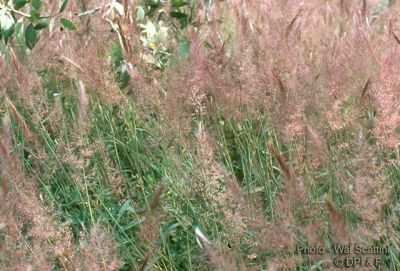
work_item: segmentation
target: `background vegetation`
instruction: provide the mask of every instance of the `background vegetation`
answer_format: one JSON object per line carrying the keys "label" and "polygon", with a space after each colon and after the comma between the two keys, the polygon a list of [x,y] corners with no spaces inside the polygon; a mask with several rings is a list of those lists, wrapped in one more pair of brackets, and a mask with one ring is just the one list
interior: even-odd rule
{"label": "background vegetation", "polygon": [[[289,1],[255,1],[233,0],[219,1],[171,0],[111,1],[71,0],[56,1],[0,0],[0,114],[1,120],[0,155],[0,270],[336,270],[333,260],[337,257],[331,249],[336,243],[387,248],[387,253],[362,257],[381,260],[381,266],[356,266],[355,270],[400,270],[400,22],[398,1]],[[297,246],[319,246],[328,249],[323,255],[302,255],[296,252]]]}

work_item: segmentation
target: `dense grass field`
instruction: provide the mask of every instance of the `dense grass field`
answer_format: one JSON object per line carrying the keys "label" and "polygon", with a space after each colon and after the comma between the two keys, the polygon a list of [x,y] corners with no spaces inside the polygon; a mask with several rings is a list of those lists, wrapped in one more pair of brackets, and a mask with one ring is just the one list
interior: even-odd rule
{"label": "dense grass field", "polygon": [[[153,62],[143,62],[141,45],[136,21],[120,20],[113,32],[101,16],[94,13],[90,22],[74,17],[80,3],[87,3],[87,11],[96,7],[96,1],[71,1],[66,11],[77,26],[76,32],[58,27],[46,31],[32,51],[15,41],[9,45],[11,51],[0,52],[0,201],[0,270],[130,270],[174,270],[178,271],[233,270],[400,270],[400,122],[399,99],[400,43],[399,4],[382,1],[361,1],[357,4],[344,1],[310,1],[301,5],[295,1],[231,1],[195,6],[202,25],[184,25],[170,41],[168,65],[153,47]],[[125,10],[137,15],[137,4],[126,1]],[[44,8],[52,8],[51,1],[44,1]],[[125,40],[133,44],[128,51]]]}

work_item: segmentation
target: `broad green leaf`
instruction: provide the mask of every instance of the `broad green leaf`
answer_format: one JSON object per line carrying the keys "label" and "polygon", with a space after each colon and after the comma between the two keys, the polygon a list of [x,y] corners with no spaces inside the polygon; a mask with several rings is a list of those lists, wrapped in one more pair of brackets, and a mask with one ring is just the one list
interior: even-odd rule
{"label": "broad green leaf", "polygon": [[136,20],[139,21],[143,21],[145,17],[145,12],[142,6],[138,6],[137,8],[136,15]]}
{"label": "broad green leaf", "polygon": [[148,0],[147,3],[148,5],[154,8],[154,7],[158,7],[160,4],[160,0]]}
{"label": "broad green leaf", "polygon": [[67,0],[63,0],[60,8],[59,13],[62,13],[65,9],[66,8],[69,1]]}
{"label": "broad green leaf", "polygon": [[185,0],[171,0],[171,5],[176,8],[184,6],[188,4],[189,3]]}
{"label": "broad green leaf", "polygon": [[36,30],[40,30],[48,27],[49,25],[49,19],[45,18],[40,19],[36,24],[35,27]]}
{"label": "broad green leaf", "polygon": [[172,11],[171,13],[170,11],[170,16],[176,18],[181,19],[185,19],[189,16],[188,15],[182,12],[178,11]]}
{"label": "broad green leaf", "polygon": [[6,31],[2,31],[2,37],[5,43],[7,44],[8,40],[10,39],[14,32],[14,26],[12,27]]}
{"label": "broad green leaf", "polygon": [[39,38],[38,33],[38,31],[34,28],[35,27],[31,24],[30,23],[26,29],[25,34],[25,41],[28,48],[32,50],[36,44]]}
{"label": "broad green leaf", "polygon": [[30,23],[37,23],[40,19],[40,12],[38,10],[34,9],[32,9],[30,13],[30,18],[28,19],[32,22]]}
{"label": "broad green leaf", "polygon": [[188,25],[189,21],[189,16],[186,14],[182,12],[178,11],[171,11],[170,14],[171,17],[178,19],[181,25],[181,28],[185,28]]}
{"label": "broad green leaf", "polygon": [[61,18],[60,21],[63,26],[67,29],[72,30],[76,30],[76,27],[73,22],[67,19],[63,18]]}
{"label": "broad green leaf", "polygon": [[20,9],[25,6],[26,3],[27,5],[28,1],[29,0],[15,0],[13,1],[14,7],[16,10]]}
{"label": "broad green leaf", "polygon": [[32,8],[36,10],[40,10],[40,9],[42,5],[42,1],[40,0],[32,0],[31,2]]}

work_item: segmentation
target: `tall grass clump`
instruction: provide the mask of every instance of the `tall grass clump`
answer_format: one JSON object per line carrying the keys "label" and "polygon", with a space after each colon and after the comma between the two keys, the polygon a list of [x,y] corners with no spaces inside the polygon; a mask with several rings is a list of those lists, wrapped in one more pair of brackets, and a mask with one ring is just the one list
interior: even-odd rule
{"label": "tall grass clump", "polygon": [[[395,1],[321,1],[243,1],[6,1],[0,5],[0,250],[0,270],[332,270],[336,269],[334,246],[350,243],[365,247],[387,248],[383,254],[368,255],[382,264],[369,270],[400,270],[399,185],[400,100],[399,96],[400,4]],[[299,253],[298,247],[318,247],[326,249],[320,254]],[[353,250],[348,257],[357,256]],[[358,270],[368,270],[361,265]]]}

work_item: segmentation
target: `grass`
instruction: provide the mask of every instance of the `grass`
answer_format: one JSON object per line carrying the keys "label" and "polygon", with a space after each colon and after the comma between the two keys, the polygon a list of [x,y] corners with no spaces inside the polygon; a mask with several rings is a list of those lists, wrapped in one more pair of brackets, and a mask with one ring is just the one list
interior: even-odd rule
{"label": "grass", "polygon": [[[88,234],[92,226],[98,223],[105,224],[113,230],[124,264],[121,270],[131,270],[137,267],[139,261],[143,258],[145,249],[138,239],[137,232],[144,219],[143,215],[148,206],[155,189],[162,179],[169,187],[167,194],[163,196],[168,204],[163,205],[168,219],[161,225],[159,245],[163,255],[159,256],[160,266],[165,266],[169,270],[182,270],[193,264],[187,260],[193,257],[192,252],[199,252],[193,236],[193,226],[197,224],[216,230],[219,226],[216,215],[209,214],[206,203],[199,203],[185,196],[188,184],[177,171],[175,163],[169,156],[170,151],[158,142],[156,129],[150,130],[152,123],[145,123],[138,119],[133,104],[123,109],[102,104],[95,100],[91,106],[93,121],[88,133],[83,138],[77,130],[76,98],[61,93],[62,115],[59,125],[60,129],[54,134],[50,134],[45,126],[32,125],[31,129],[36,131],[40,137],[41,147],[45,152],[46,159],[34,162],[39,163],[34,173],[40,184],[40,190],[46,201],[53,209],[60,223],[68,224],[77,243],[82,232]],[[24,152],[24,139],[17,125],[13,125],[15,147]],[[186,163],[187,171],[192,166],[189,159]],[[118,184],[114,183],[116,175],[121,179]],[[23,157],[25,164],[32,163]],[[209,222],[204,224],[203,219]]]}
{"label": "grass", "polygon": [[[264,2],[267,13],[254,4],[243,5],[235,1],[226,5],[216,4],[208,16],[215,19],[215,25],[203,23],[197,32],[190,28],[180,30],[181,54],[171,66],[161,71],[136,63],[129,68],[136,60],[137,49],[134,24],[128,26],[125,41],[134,44],[130,53],[107,35],[95,16],[90,23],[94,31],[84,55],[62,53],[68,61],[58,66],[34,64],[32,68],[39,79],[37,84],[20,79],[24,73],[22,66],[11,73],[15,80],[0,92],[1,135],[0,142],[0,196],[0,270],[141,270],[225,270],[335,270],[331,260],[338,256],[331,249],[337,244],[353,243],[364,246],[388,247],[388,254],[361,256],[381,259],[382,265],[375,270],[400,271],[400,155],[395,134],[383,141],[381,130],[397,121],[389,109],[395,106],[395,78],[397,46],[395,22],[390,21],[389,38],[378,29],[381,18],[376,14],[377,25],[350,16],[351,9],[359,14],[356,4],[344,3],[327,7],[303,4],[313,21],[303,18],[303,11],[290,6]],[[301,255],[295,251],[299,247],[322,246],[327,250],[323,255]],[[29,95],[22,92],[21,83],[33,83]],[[273,44],[277,34],[284,42]],[[373,52],[375,62],[368,63]]]}
{"label": "grass", "polygon": [[[40,193],[59,223],[66,225],[73,234],[74,242],[78,245],[83,235],[89,235],[93,226],[99,224],[109,229],[118,245],[118,254],[123,263],[119,270],[138,270],[149,247],[157,249],[151,261],[155,270],[208,270],[203,264],[204,256],[196,243],[193,228],[199,226],[213,240],[218,240],[227,247],[235,232],[224,224],[224,219],[218,207],[206,197],[191,191],[196,172],[196,152],[174,143],[173,148],[159,136],[163,124],[154,120],[139,118],[133,103],[120,107],[105,104],[93,97],[90,107],[90,121],[86,130],[77,125],[78,100],[67,89],[73,85],[57,85],[51,78],[44,86],[43,95],[48,97],[46,106],[54,110],[55,106],[51,89],[60,88],[61,113],[56,124],[58,128],[49,133],[49,119],[43,119],[35,123],[27,120],[30,130],[36,134],[38,141],[34,146],[27,143],[17,121],[13,118],[12,125],[14,149],[23,163],[26,174],[34,177],[38,181]],[[250,116],[239,122],[217,116],[207,124],[215,137],[218,148],[217,159],[237,180],[244,193],[252,199],[261,200],[262,210],[267,220],[275,221],[281,210],[276,205],[277,197],[284,187],[281,169],[268,149],[267,142],[272,140],[285,156],[290,156],[293,152],[292,146],[280,143],[266,116]],[[341,187],[335,173],[341,168],[346,168],[346,162],[342,159],[353,155],[346,149],[339,149],[338,145],[352,140],[351,133],[344,128],[328,140],[331,158],[327,165],[315,171],[306,172],[310,206],[318,206],[324,198],[330,198],[339,209],[344,208],[346,221],[356,225],[360,220],[352,210],[344,207],[352,201]],[[387,180],[393,187],[392,203],[387,206],[387,219],[394,222],[393,227],[398,227],[393,220],[398,213],[400,168],[396,166],[386,167]],[[150,208],[152,197],[161,182],[167,187],[161,197],[157,228],[146,225],[146,211]],[[399,250],[398,243],[395,238],[387,236],[391,251],[384,258],[388,270],[397,270]],[[140,235],[140,227],[147,226],[149,231],[155,231],[154,245],[146,244]],[[295,270],[318,270],[318,263],[305,259]],[[272,254],[260,255],[250,266],[265,266]],[[243,259],[251,250],[251,246],[244,239],[239,249]],[[325,211],[318,207],[317,219],[327,219]],[[24,109],[21,104],[19,108],[21,113],[34,115],[33,108]],[[299,216],[296,223],[307,225],[311,220]],[[323,239],[329,240],[329,232],[325,231]],[[57,270],[57,259],[53,267]],[[397,235],[400,229],[394,228]]]}

